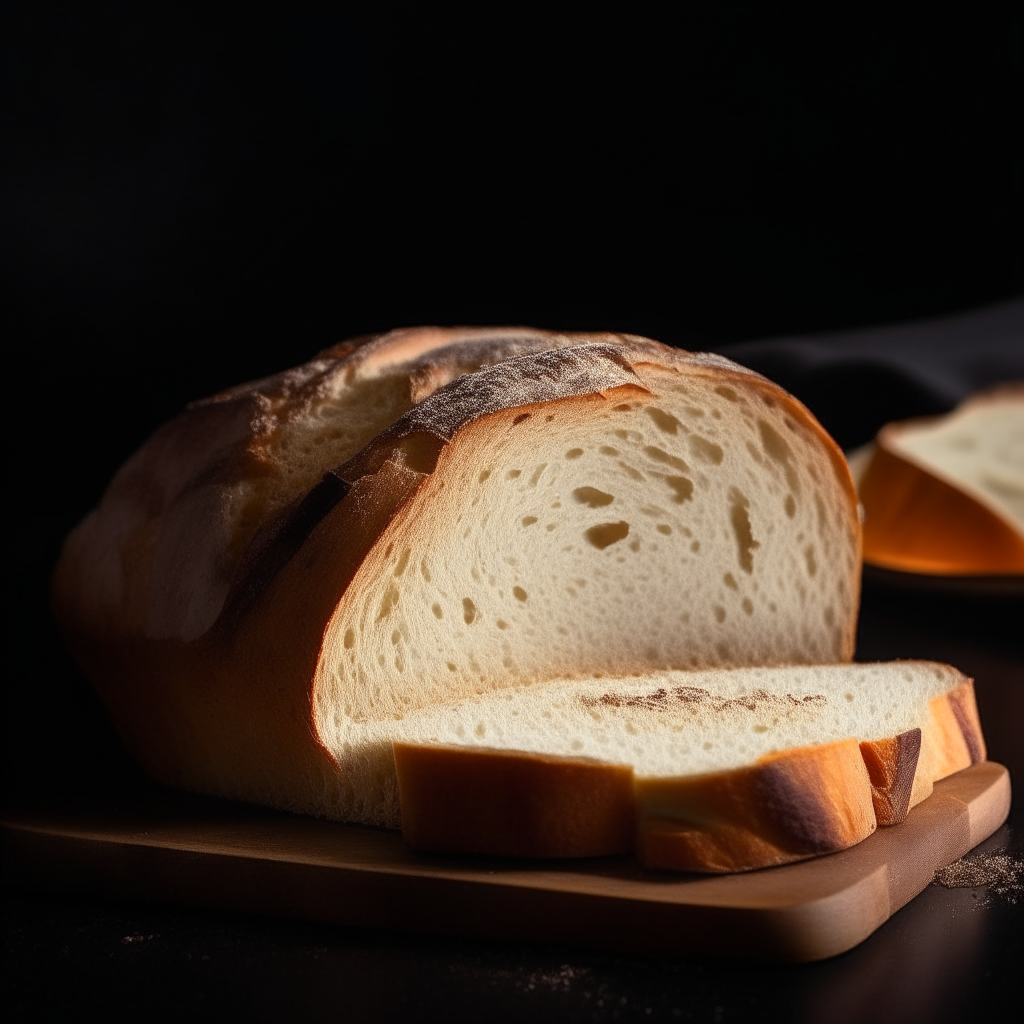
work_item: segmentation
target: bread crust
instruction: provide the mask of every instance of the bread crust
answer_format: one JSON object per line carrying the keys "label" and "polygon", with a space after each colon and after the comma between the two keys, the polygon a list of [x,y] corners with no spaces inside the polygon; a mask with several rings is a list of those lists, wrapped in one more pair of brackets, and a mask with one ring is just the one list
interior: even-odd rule
{"label": "bread crust", "polygon": [[632,851],[635,816],[632,767],[582,758],[551,757],[490,748],[394,743],[394,750],[402,808],[402,835],[413,848],[536,858],[569,858],[620,854]]}
{"label": "bread crust", "polygon": [[637,779],[638,831],[637,854],[646,867],[710,873],[735,872],[783,864],[844,849],[868,837],[876,828],[870,782],[856,739],[787,751],[733,771],[675,779]]}
{"label": "bread crust", "polygon": [[394,745],[402,801],[403,835],[414,848],[529,857],[570,857],[635,851],[645,867],[709,873],[753,870],[844,849],[866,838],[876,827],[868,774],[855,739],[788,751],[732,771],[676,778],[635,778],[629,766],[476,747],[399,743]]}
{"label": "bread crust", "polygon": [[931,714],[929,721],[922,730],[921,750],[909,804],[912,808],[931,795],[935,782],[985,759],[986,749],[977,708],[973,680],[965,678],[962,683],[947,693],[936,697],[930,703]]}
{"label": "bread crust", "polygon": [[[688,354],[631,336],[556,335],[548,332],[421,329],[342,344],[294,372],[233,390],[195,405],[158,433],[121,471],[99,508],[69,537],[55,572],[52,602],[69,644],[102,698],[130,751],[156,780],[210,793],[330,816],[350,784],[323,742],[317,707],[317,675],[330,622],[358,568],[385,548],[446,446],[456,444],[468,425],[513,409],[528,410],[551,402],[580,403],[624,389],[647,391],[639,373],[690,374],[748,389],[779,405],[824,445],[845,496],[849,533],[859,545],[853,484],[841,452],[803,406],[769,381],[718,356]],[[273,431],[263,420],[301,406],[358,369],[407,366],[404,386],[427,395],[341,465],[327,472],[281,508],[265,510],[237,536],[225,533],[219,520],[177,507],[197,494],[263,471],[271,460],[264,450]],[[212,559],[226,575],[218,597],[211,589],[199,608],[212,621],[196,634],[203,615],[175,619],[153,595],[172,584],[161,552],[173,538],[181,538],[180,561],[188,562],[188,538],[204,530],[204,522],[223,545]],[[432,389],[436,383],[487,351],[503,353],[517,348],[546,350],[508,358]],[[852,656],[855,617],[841,624],[843,656]],[[179,575],[198,591],[213,585],[185,565]],[[849,583],[855,610],[860,582],[854,568]]]}
{"label": "bread crust", "polygon": [[904,820],[911,806],[911,797],[919,760],[922,736],[921,728],[915,728],[886,739],[860,742],[860,750],[868,772],[871,786],[873,805],[877,822],[881,827],[897,824]]}

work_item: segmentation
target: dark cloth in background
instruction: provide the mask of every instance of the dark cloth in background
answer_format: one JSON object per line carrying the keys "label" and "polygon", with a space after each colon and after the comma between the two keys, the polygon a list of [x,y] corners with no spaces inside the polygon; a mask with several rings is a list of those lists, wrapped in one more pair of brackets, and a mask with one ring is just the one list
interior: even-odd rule
{"label": "dark cloth in background", "polygon": [[882,425],[893,420],[947,412],[972,392],[1013,380],[1024,381],[1024,300],[1015,300],[964,314],[893,326],[736,343],[719,347],[716,351],[765,375],[801,399],[846,451],[868,442]]}

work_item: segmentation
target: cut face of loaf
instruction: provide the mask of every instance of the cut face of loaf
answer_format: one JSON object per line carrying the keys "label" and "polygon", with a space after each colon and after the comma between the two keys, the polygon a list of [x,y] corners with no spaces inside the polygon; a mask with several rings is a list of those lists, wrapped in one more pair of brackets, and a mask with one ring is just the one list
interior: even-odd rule
{"label": "cut face of loaf", "polygon": [[405,837],[416,847],[528,856],[583,856],[636,851],[646,866],[696,871],[730,871],[764,867],[845,848],[865,838],[879,824],[894,824],[929,794],[935,781],[985,758],[971,681],[951,667],[918,661],[882,664],[660,673],[645,677],[562,682],[501,692],[408,716],[394,745]]}
{"label": "cut face of loaf", "polygon": [[841,453],[804,408],[772,383],[719,357],[686,353],[635,337],[420,330],[340,347],[303,368],[201,402],[163,429],[122,469],[98,508],[69,538],[54,576],[54,605],[72,648],[107,705],[125,742],[151,775],[165,783],[335,818],[398,827],[401,815],[390,745],[406,717],[424,708],[555,678],[734,665],[842,661],[851,658],[858,598],[860,537],[852,482]]}
{"label": "cut face of loaf", "polygon": [[[470,423],[439,456],[428,479],[355,575],[328,628],[318,670],[315,707],[320,735],[355,786],[345,817],[398,825],[398,803],[388,757],[366,760],[417,709],[486,691],[559,677],[627,673],[639,666],[697,669],[709,666],[841,661],[851,653],[856,542],[841,484],[818,440],[775,403],[745,396],[713,377],[681,376],[635,365],[638,383],[571,400],[519,406]],[[453,400],[441,391],[424,406]]]}
{"label": "cut face of loaf", "polygon": [[880,431],[873,456],[859,484],[865,511],[865,559],[884,568],[932,574],[1024,574],[1024,387],[1017,384],[969,399],[952,414],[934,419],[892,424]]}

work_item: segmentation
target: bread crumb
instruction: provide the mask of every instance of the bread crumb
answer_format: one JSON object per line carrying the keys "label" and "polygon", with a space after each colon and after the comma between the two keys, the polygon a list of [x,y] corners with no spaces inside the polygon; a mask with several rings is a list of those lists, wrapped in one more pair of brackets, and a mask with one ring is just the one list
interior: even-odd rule
{"label": "bread crumb", "polygon": [[1013,858],[1003,848],[994,851],[961,858],[935,873],[932,884],[948,888],[971,888],[986,887],[986,891],[980,899],[979,905],[988,905],[995,897],[1014,905],[1024,890],[1024,859]]}

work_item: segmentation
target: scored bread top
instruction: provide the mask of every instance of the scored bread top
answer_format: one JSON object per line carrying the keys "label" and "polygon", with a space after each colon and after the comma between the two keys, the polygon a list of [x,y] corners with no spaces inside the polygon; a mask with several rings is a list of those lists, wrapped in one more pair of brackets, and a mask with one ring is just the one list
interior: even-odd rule
{"label": "scored bread top", "polygon": [[409,410],[456,377],[508,358],[592,341],[609,346],[642,340],[618,334],[574,335],[524,328],[418,328],[341,342],[302,366],[201,399],[158,430],[118,471],[98,507],[70,536],[57,585],[69,601],[88,593],[73,613],[100,628],[189,641],[205,633],[218,617],[248,545],[267,522],[315,485],[327,471],[348,461]]}

